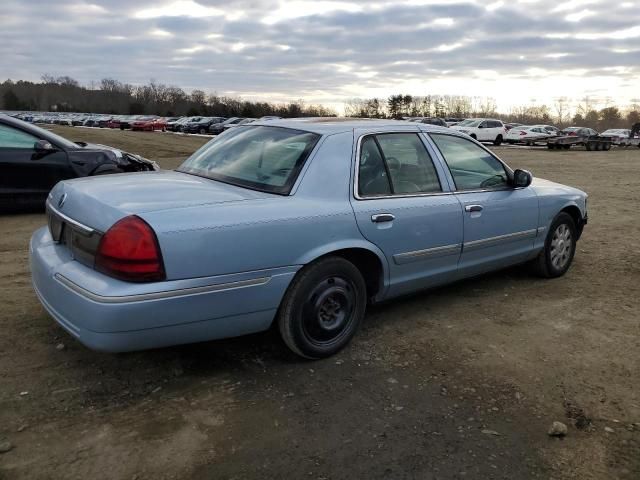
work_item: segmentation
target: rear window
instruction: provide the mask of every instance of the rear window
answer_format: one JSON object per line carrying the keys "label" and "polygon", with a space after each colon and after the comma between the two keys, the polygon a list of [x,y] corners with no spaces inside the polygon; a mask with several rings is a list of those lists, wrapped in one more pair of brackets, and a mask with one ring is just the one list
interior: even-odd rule
{"label": "rear window", "polygon": [[304,163],[320,138],[319,134],[280,127],[254,126],[230,129],[198,150],[179,167],[178,171],[184,172],[244,187],[271,193],[284,194],[289,193]]}

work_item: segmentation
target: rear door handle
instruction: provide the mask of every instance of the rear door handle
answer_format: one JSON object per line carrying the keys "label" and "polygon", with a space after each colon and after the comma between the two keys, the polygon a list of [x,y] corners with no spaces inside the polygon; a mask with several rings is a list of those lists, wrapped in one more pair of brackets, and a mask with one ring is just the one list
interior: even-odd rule
{"label": "rear door handle", "polygon": [[375,223],[380,223],[393,221],[395,218],[395,216],[389,213],[381,213],[379,214],[375,214],[371,216],[371,221]]}
{"label": "rear door handle", "polygon": [[472,205],[466,205],[465,207],[465,211],[468,212],[479,212],[483,210],[483,206],[482,205],[474,204]]}

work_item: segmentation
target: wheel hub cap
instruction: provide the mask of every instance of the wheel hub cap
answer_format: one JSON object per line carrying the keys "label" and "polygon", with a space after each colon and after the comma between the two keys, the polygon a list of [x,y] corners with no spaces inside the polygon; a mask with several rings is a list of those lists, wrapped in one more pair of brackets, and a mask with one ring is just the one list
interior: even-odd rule
{"label": "wheel hub cap", "polygon": [[340,335],[348,325],[354,312],[356,300],[354,288],[348,281],[339,277],[332,277],[319,283],[308,297],[303,308],[303,327],[308,338],[317,343],[324,343],[332,341]]}
{"label": "wheel hub cap", "polygon": [[556,229],[553,234],[551,245],[550,257],[553,266],[558,269],[564,268],[569,261],[570,260],[573,241],[570,228],[565,224],[561,224]]}

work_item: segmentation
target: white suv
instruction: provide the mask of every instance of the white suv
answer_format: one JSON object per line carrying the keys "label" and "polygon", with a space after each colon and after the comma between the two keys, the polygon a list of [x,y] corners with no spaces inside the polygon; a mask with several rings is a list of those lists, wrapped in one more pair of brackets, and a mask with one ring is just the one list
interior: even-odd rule
{"label": "white suv", "polygon": [[467,134],[478,141],[485,142],[491,141],[496,145],[500,145],[504,140],[507,131],[502,121],[494,119],[469,119],[457,125],[452,126],[451,128]]}

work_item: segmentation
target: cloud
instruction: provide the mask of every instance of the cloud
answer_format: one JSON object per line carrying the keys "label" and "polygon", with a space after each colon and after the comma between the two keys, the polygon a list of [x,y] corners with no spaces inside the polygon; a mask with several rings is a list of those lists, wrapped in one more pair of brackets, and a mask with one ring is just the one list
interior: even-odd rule
{"label": "cloud", "polygon": [[71,76],[84,83],[110,76],[131,83],[145,83],[152,78],[163,83],[224,94],[242,95],[256,99],[291,100],[299,99],[336,105],[349,97],[405,93],[418,94],[439,93],[495,96],[502,107],[525,102],[533,96],[540,101],[561,95],[580,96],[587,91],[600,96],[617,97],[622,104],[637,95],[637,80],[640,76],[640,11],[624,2],[614,10],[605,0],[570,0],[559,4],[556,0],[340,0],[176,0],[71,0],[67,2],[3,0],[2,28],[0,32],[0,54],[3,77],[38,80],[43,73]]}

